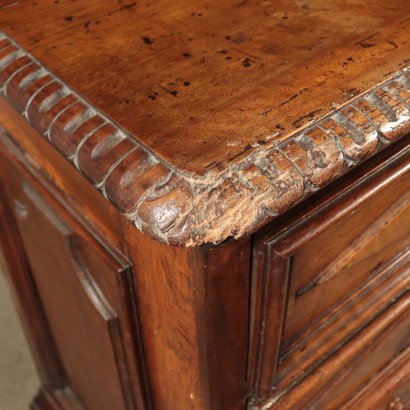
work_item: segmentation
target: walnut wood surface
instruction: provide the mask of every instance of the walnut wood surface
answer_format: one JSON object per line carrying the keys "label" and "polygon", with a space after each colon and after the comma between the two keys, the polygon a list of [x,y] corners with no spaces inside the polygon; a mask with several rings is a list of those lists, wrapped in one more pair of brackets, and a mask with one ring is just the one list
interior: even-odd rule
{"label": "walnut wood surface", "polygon": [[[408,338],[410,323],[410,295],[409,290],[405,294],[367,326],[364,331],[361,331],[353,341],[334,353],[325,363],[306,376],[305,380],[295,389],[290,393],[275,400],[260,407],[261,409],[306,410],[322,409],[331,410],[339,410],[344,402],[358,389],[369,381],[373,375],[385,367],[408,346]],[[404,386],[407,391],[410,386]],[[356,410],[362,410],[359,406]]]}
{"label": "walnut wood surface", "polygon": [[252,231],[393,141],[405,135],[410,129],[410,111],[408,56],[410,51],[408,22],[410,3],[397,0],[389,3],[373,0],[365,3],[338,1],[236,1],[216,2],[202,1],[154,2],[41,0],[35,3],[0,0],[0,90],[10,104],[93,183],[97,189],[144,232],[162,242],[190,246],[208,242],[219,242],[231,235],[238,237]]}
{"label": "walnut wood surface", "polygon": [[[113,274],[108,268],[112,262],[108,259],[102,268],[97,258],[90,261],[90,273],[98,283],[99,295],[94,294],[93,300],[105,299],[117,314],[120,321],[127,358],[126,365],[121,354],[115,354],[117,367],[123,371],[121,382],[124,393],[132,386],[138,399],[136,407],[130,403],[129,408],[148,409],[162,409],[207,408],[215,410],[244,409],[247,396],[246,373],[248,330],[248,305],[251,238],[228,242],[221,246],[184,249],[161,244],[139,233],[130,222],[123,218],[123,248],[132,264],[133,277],[124,282],[124,271],[118,270],[115,275],[119,286],[115,286]],[[51,236],[41,214],[27,216],[40,226],[37,234],[32,220],[17,227],[13,215],[4,214],[3,210],[14,206],[13,198],[19,197],[18,211],[24,214],[27,198],[17,195],[22,189],[22,181],[28,182],[45,196],[42,209],[52,209],[63,226],[75,224],[75,236],[81,236],[80,253],[88,258],[94,254],[86,249],[97,247],[101,240],[107,250],[117,255],[117,249],[102,232],[108,228],[116,229],[109,218],[102,216],[96,232],[90,220],[83,220],[83,214],[91,211],[86,208],[79,210],[64,197],[71,194],[58,186],[59,179],[57,163],[47,168],[54,173],[45,177],[39,167],[23,154],[23,149],[9,134],[0,137],[0,178],[8,188],[8,195],[0,198],[0,223],[8,228],[6,238],[0,230],[1,244],[5,251],[21,243],[19,230],[25,233],[25,245],[20,256],[8,251],[8,262],[14,266],[25,260],[27,252],[38,257],[27,262],[30,267],[36,265],[36,275],[42,277],[41,286],[48,294],[52,286],[54,302],[49,293],[46,308],[47,320],[54,303],[59,304],[71,293],[66,276],[70,269],[70,247],[64,251],[59,240],[47,239],[47,250],[52,256],[44,257],[44,241],[37,240],[38,235]],[[88,340],[77,338],[78,359],[70,361],[67,366],[71,371],[71,379],[69,383],[79,401],[88,403],[87,408],[101,410],[101,404],[93,405],[93,396],[101,402],[107,394],[107,406],[112,399],[110,389],[101,389],[91,377],[85,383],[83,374],[96,373],[91,362],[106,362],[101,354],[96,360],[94,352],[85,360],[79,356],[89,353],[89,344],[94,340],[100,345],[107,340],[107,329],[103,326],[96,330],[96,323],[100,322],[91,304],[84,300],[81,287],[77,287],[78,297],[73,298],[61,316],[70,314],[80,302],[85,322],[90,323]],[[59,385],[58,378],[52,373],[43,382],[43,388],[33,404],[33,409],[77,410],[77,406],[68,400],[65,376]],[[17,270],[12,277],[23,306],[29,305],[23,315],[29,326],[40,321],[41,315],[32,306],[26,288],[34,278],[29,271],[23,279]],[[33,347],[38,350],[40,371],[47,371],[55,362],[52,356],[54,344],[46,345],[46,331],[40,328],[36,332]],[[70,335],[65,343],[60,336],[58,342],[63,352],[72,349]],[[49,284],[45,283],[44,274],[55,267]],[[43,305],[41,298],[35,293],[33,301]],[[134,331],[129,322],[141,323]],[[58,328],[63,333],[65,320]],[[67,176],[75,171],[68,167]],[[120,352],[117,344],[114,352]],[[33,287],[40,285],[38,279]],[[120,259],[128,260],[123,254]],[[52,162],[59,159],[51,157]]]}
{"label": "walnut wood surface", "polygon": [[[93,224],[93,229],[101,231],[101,235],[119,249],[124,248],[121,224],[123,217],[112,204],[107,201],[98,191],[93,189],[89,182],[77,172],[75,168],[36,131],[0,96],[0,126],[1,142],[10,138],[19,147],[21,151],[29,153],[33,165],[43,170],[56,189],[63,194],[65,199],[73,209],[77,209],[79,215],[85,215],[89,223]],[[4,133],[7,137],[3,138]]]}
{"label": "walnut wood surface", "polygon": [[166,246],[131,230],[130,224],[126,224],[125,231],[129,247],[128,252],[136,273],[135,282],[138,289],[142,328],[144,333],[147,359],[150,364],[150,375],[153,392],[155,409],[204,409],[221,410],[245,408],[247,395],[246,374],[248,331],[248,306],[246,302],[249,292],[250,238],[230,242],[216,248],[202,249],[184,249]]}
{"label": "walnut wood surface", "polygon": [[[148,394],[146,390],[145,370],[139,330],[132,269],[127,259],[110,244],[98,237],[87,222],[87,230],[76,213],[72,214],[54,191],[49,192],[50,183],[26,162],[17,148],[4,137],[1,142],[0,160],[1,176],[6,188],[1,193],[0,222],[6,229],[6,235],[0,234],[1,243],[4,250],[21,249],[19,257],[12,252],[6,259],[9,264],[9,275],[22,308],[27,327],[27,331],[42,379],[42,390],[32,406],[38,404],[39,408],[49,408],[75,410],[86,407],[91,409],[132,408],[150,408]],[[75,392],[70,400],[70,388]]]}
{"label": "walnut wood surface", "polygon": [[[346,179],[335,191],[337,196],[321,197],[310,210],[303,208],[288,220],[268,226],[255,242],[251,310],[251,337],[249,378],[254,395],[255,408],[265,408],[263,404],[281,401],[283,396],[296,397],[308,407],[308,397],[320,382],[322,365],[340,349],[350,349],[346,344],[368,325],[395,300],[410,290],[410,154],[403,139],[394,151],[381,153],[389,163],[389,167],[361,167],[353,172],[353,179]],[[316,408],[340,408],[330,404],[337,401],[336,395],[331,399],[320,385],[326,399],[315,401]],[[339,268],[323,280],[323,272],[328,272],[329,261],[337,261],[341,256],[345,259],[342,265],[333,264]],[[304,388],[306,377],[314,383],[308,388]],[[294,408],[287,405],[278,404],[278,408]],[[361,246],[357,246],[357,237],[361,237]],[[400,339],[408,342],[408,333]],[[353,376],[348,376],[348,384],[354,380]]]}
{"label": "walnut wood surface", "polygon": [[[79,195],[80,204],[73,204],[74,193],[60,183],[78,175],[62,157],[35,132],[25,134],[24,127],[14,126],[6,124],[14,132],[0,134],[0,225],[0,240],[42,377],[43,387],[31,407],[36,410],[78,410],[85,405],[91,410],[114,406],[119,408],[236,410],[270,408],[337,409],[342,406],[362,410],[364,400],[371,404],[369,409],[408,406],[409,382],[406,348],[409,340],[410,245],[409,241],[408,172],[410,168],[408,138],[403,138],[331,185],[264,228],[260,234],[218,245],[184,249],[162,244],[143,235],[124,217],[119,218],[122,240],[118,241],[116,223],[109,217],[110,209],[101,207],[99,221],[89,207],[97,191],[87,190]],[[294,295],[329,265],[328,259],[336,254],[348,264],[303,292],[301,296]],[[48,167],[34,147],[41,141],[49,150]],[[362,246],[356,246],[358,237],[366,237]],[[289,301],[297,299],[303,302],[291,307]],[[293,320],[299,316],[307,319],[300,322]],[[109,380],[109,388],[100,387]],[[288,336],[290,323],[293,337]]]}
{"label": "walnut wood surface", "polygon": [[0,243],[8,275],[16,296],[43,384],[31,407],[36,410],[121,409],[171,410],[318,409],[401,409],[410,406],[409,368],[410,290],[410,94],[409,35],[410,3],[401,1],[259,0],[157,0],[46,0],[28,1],[0,0]]}
{"label": "walnut wood surface", "polygon": [[341,410],[348,410],[355,408],[365,410],[404,410],[410,407],[410,389],[407,387],[410,386],[410,348],[408,348],[394,360],[381,372],[374,376],[369,383],[357,392],[355,396],[341,407]]}

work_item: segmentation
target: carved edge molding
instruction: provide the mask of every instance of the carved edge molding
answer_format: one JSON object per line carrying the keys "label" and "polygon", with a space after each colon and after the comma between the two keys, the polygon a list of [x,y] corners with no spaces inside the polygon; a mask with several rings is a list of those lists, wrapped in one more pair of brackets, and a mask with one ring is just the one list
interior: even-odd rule
{"label": "carved edge molding", "polygon": [[336,109],[324,117],[317,119],[285,140],[272,143],[254,151],[248,157],[229,165],[221,172],[211,170],[204,176],[189,175],[167,164],[87,102],[0,30],[0,94],[42,135],[59,151],[122,213],[144,233],[164,243],[185,246],[196,246],[207,242],[218,243],[230,236],[237,238],[249,233],[338,177],[363,160],[373,155],[385,146],[410,132],[410,67],[406,67],[384,82]]}

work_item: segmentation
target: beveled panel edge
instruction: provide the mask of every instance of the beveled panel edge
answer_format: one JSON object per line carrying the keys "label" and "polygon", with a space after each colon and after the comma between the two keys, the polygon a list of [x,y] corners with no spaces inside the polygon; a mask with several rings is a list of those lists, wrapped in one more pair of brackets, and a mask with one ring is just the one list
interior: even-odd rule
{"label": "beveled panel edge", "polygon": [[[210,171],[205,176],[191,175],[166,163],[113,122],[47,69],[6,34],[0,31],[0,94],[42,135],[61,153],[123,214],[142,232],[163,243],[184,246],[197,246],[207,242],[218,243],[231,236],[238,238],[255,230],[367,158],[373,155],[385,146],[410,132],[410,65],[404,68],[373,88],[331,111],[324,117],[314,118],[310,124],[281,141],[275,141],[254,150],[248,156],[233,162],[220,172]],[[92,145],[86,143],[95,140]]]}

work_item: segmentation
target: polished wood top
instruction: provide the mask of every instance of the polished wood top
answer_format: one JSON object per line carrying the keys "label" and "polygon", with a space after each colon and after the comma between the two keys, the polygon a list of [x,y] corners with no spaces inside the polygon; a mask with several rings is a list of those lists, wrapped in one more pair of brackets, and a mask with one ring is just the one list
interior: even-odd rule
{"label": "polished wood top", "polygon": [[[219,1],[86,1],[40,0],[36,2],[0,0],[0,29],[4,34],[0,44],[0,70],[8,67],[6,98],[19,112],[32,112],[26,117],[37,130],[48,135],[51,142],[124,213],[143,231],[163,242],[188,245],[220,241],[231,235],[240,236],[250,232],[376,152],[389,142],[405,135],[409,129],[409,109],[410,3],[397,0],[342,1],[338,0]],[[50,138],[50,127],[56,135]]]}

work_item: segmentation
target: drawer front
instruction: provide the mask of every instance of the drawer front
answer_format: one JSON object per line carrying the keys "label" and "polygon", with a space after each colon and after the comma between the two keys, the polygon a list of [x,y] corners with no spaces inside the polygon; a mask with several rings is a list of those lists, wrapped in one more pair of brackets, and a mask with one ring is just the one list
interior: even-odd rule
{"label": "drawer front", "polygon": [[[338,410],[344,407],[350,410],[363,410],[363,407],[353,405],[354,401],[350,400],[362,386],[366,386],[374,376],[381,372],[386,373],[385,369],[395,361],[402,359],[400,353],[407,351],[410,344],[410,290],[397,301],[343,348],[337,352],[319,368],[312,372],[297,388],[292,390],[276,402],[277,408],[285,410],[314,410],[319,409]],[[392,401],[391,392],[386,386],[380,386],[380,394],[384,400]],[[410,386],[401,385],[401,401],[407,401]],[[408,373],[402,374],[408,379]],[[410,274],[410,269],[406,272]]]}
{"label": "drawer front", "polygon": [[[281,350],[285,351],[301,338],[306,330],[312,323],[320,318],[343,297],[369,279],[379,268],[387,263],[410,244],[410,173],[406,173],[392,184],[376,193],[360,204],[351,208],[348,213],[333,221],[311,221],[312,226],[318,222],[316,235],[308,239],[296,249],[292,249],[288,254],[291,261],[288,303]],[[343,211],[351,205],[341,202],[339,210],[332,209],[325,217],[332,219],[335,212]]]}
{"label": "drawer front", "polygon": [[358,333],[410,287],[410,276],[407,271],[410,253],[410,155],[404,148],[382,162],[373,170],[356,171],[357,180],[353,179],[347,180],[314,204],[312,210],[302,211],[263,234],[257,243],[254,254],[251,333],[250,375],[256,400],[265,399],[274,395],[279,395],[298,384],[311,372]]}
{"label": "drawer front", "polygon": [[410,408],[410,348],[408,348],[393,360],[381,371],[374,374],[367,384],[352,397],[340,407],[340,410],[404,410]]}
{"label": "drawer front", "polygon": [[[125,258],[113,248],[109,248],[87,230],[50,195],[44,191],[44,187],[19,172],[12,162],[5,160],[1,164],[2,193],[3,207],[7,215],[3,215],[3,223],[11,224],[11,230],[15,230],[12,242],[20,241],[28,266],[30,279],[34,284],[39,304],[45,316],[57,354],[56,358],[43,353],[41,361],[56,360],[60,363],[54,367],[61,369],[62,374],[58,385],[46,386],[51,390],[71,389],[79,401],[89,410],[102,410],[142,408],[143,383],[140,369],[138,343],[138,332],[131,266]],[[21,283],[17,286],[27,287],[27,283]],[[35,334],[34,338],[44,336]]]}

